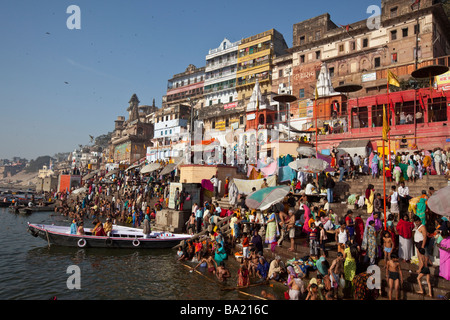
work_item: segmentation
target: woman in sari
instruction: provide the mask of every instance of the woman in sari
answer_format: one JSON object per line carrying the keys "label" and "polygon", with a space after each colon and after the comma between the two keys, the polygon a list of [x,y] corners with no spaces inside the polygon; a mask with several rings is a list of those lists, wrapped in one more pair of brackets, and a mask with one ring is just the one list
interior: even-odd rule
{"label": "woman in sari", "polygon": [[274,252],[277,244],[277,240],[278,226],[275,213],[272,213],[269,217],[266,223],[266,230],[265,243],[269,243],[271,247],[271,251]]}
{"label": "woman in sari", "polygon": [[229,177],[226,177],[225,181],[224,190],[224,197],[228,197],[229,191]]}
{"label": "woman in sari", "polygon": [[374,186],[371,184],[369,184],[367,190],[366,188],[365,197],[365,203],[367,207],[367,213],[369,214],[373,213],[374,203]]}
{"label": "woman in sari", "polygon": [[357,254],[356,249],[355,247],[351,247],[351,243],[349,240],[346,244],[346,247],[344,251],[344,278],[346,282],[346,288],[349,289],[353,289],[352,286],[352,282],[355,276],[356,272],[356,261],[355,259]]}
{"label": "woman in sari", "polygon": [[374,291],[374,289],[371,290],[367,284],[367,282],[372,275],[371,273],[366,272],[362,272],[357,275],[353,278],[354,298],[356,300],[370,300]]}
{"label": "woman in sari", "polygon": [[[383,227],[382,223],[379,217],[380,213],[379,212],[375,212],[367,219],[362,244],[362,248],[365,250],[369,251],[368,246],[369,241],[370,245],[374,245],[374,248],[371,248],[373,254],[376,255],[378,245],[377,242],[377,237],[378,231],[380,231]],[[373,222],[372,228],[369,228],[371,224],[372,220]],[[378,250],[380,254],[381,254],[381,250]],[[370,235],[369,233],[370,230]]]}
{"label": "woman in sari", "polygon": [[311,213],[309,207],[305,204],[303,204],[304,216],[304,223],[302,229],[308,236],[311,231],[311,230],[309,226],[309,221],[311,217]]}
{"label": "woman in sari", "polygon": [[226,259],[227,259],[227,254],[223,246],[218,243],[217,242],[217,247],[216,247],[214,259],[218,265]]}
{"label": "woman in sari", "polygon": [[375,264],[375,261],[377,253],[377,232],[374,226],[375,224],[375,220],[372,220],[368,222],[368,226],[366,227],[366,231],[364,241],[363,239],[362,248],[367,251],[366,252],[366,256],[370,261],[371,265]]}
{"label": "woman in sari", "polygon": [[365,230],[363,218],[362,220],[361,215],[358,215],[355,219],[355,235],[354,242],[361,246],[363,240],[364,230]]}
{"label": "woman in sari", "polygon": [[450,280],[450,238],[449,234],[447,230],[446,230],[442,232],[442,236],[443,238],[437,246],[439,249],[440,262],[439,271],[439,276],[442,277],[447,280]]}
{"label": "woman in sari", "polygon": [[420,218],[423,225],[426,225],[426,210],[427,206],[426,201],[427,201],[426,196],[422,195],[422,196],[417,204],[416,211],[416,215]]}
{"label": "woman in sari", "polygon": [[397,185],[400,183],[400,179],[402,174],[402,170],[401,169],[398,165],[394,167],[393,173],[393,177]]}

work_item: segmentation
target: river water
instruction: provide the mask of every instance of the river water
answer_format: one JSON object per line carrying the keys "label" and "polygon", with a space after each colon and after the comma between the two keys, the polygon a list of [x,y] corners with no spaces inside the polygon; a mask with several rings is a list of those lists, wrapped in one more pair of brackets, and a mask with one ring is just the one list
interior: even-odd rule
{"label": "river water", "polygon": [[[59,300],[142,300],[244,300],[252,298],[236,291],[222,290],[220,285],[203,269],[201,274],[190,272],[186,265],[195,266],[193,262],[182,263],[177,260],[176,251],[171,249],[142,250],[114,249],[84,249],[54,246],[49,248],[46,241],[27,232],[27,222],[61,225],[71,225],[66,217],[50,212],[36,212],[28,216],[12,213],[6,208],[0,208],[0,300],[47,300],[55,297]],[[68,268],[73,265],[80,267],[80,289],[68,289],[67,281],[73,273]],[[228,281],[229,286],[235,286],[237,281],[236,277],[237,265],[229,259],[228,265],[233,277]],[[259,294],[262,288],[247,288],[248,293]]]}

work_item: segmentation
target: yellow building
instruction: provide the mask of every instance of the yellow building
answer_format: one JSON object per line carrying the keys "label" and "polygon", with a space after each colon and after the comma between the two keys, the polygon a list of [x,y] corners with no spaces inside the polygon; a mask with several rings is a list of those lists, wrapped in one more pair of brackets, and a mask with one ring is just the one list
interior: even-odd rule
{"label": "yellow building", "polygon": [[281,33],[272,28],[271,30],[243,39],[238,48],[237,73],[236,89],[238,94],[238,101],[244,104],[244,107],[248,102],[253,90],[256,79],[258,80],[263,98],[268,99],[272,90],[271,85],[271,75],[273,63],[273,57],[285,54],[288,47]]}

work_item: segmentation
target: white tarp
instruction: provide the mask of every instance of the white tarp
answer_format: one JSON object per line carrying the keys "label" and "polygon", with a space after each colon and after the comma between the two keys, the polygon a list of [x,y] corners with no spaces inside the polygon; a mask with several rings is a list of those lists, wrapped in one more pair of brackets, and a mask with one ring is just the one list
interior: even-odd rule
{"label": "white tarp", "polygon": [[[260,190],[263,183],[263,179],[250,180],[238,179],[233,179],[233,180],[238,190],[238,193],[247,195],[253,192],[252,189],[254,186],[256,190]],[[273,175],[266,178],[267,184],[271,187],[278,185],[276,184],[277,180],[276,175]]]}

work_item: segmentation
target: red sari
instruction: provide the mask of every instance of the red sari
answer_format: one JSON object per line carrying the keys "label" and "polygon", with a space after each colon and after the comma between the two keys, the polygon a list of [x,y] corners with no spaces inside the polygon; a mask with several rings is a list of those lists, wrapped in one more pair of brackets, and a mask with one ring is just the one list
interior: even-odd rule
{"label": "red sari", "polygon": [[359,217],[359,216],[355,218],[355,236],[354,240],[357,244],[361,246],[362,244],[364,232],[364,222],[361,217]]}
{"label": "red sari", "polygon": [[249,273],[248,269],[244,267],[245,268],[240,268],[238,271],[238,286],[244,287],[245,286],[249,285]]}

